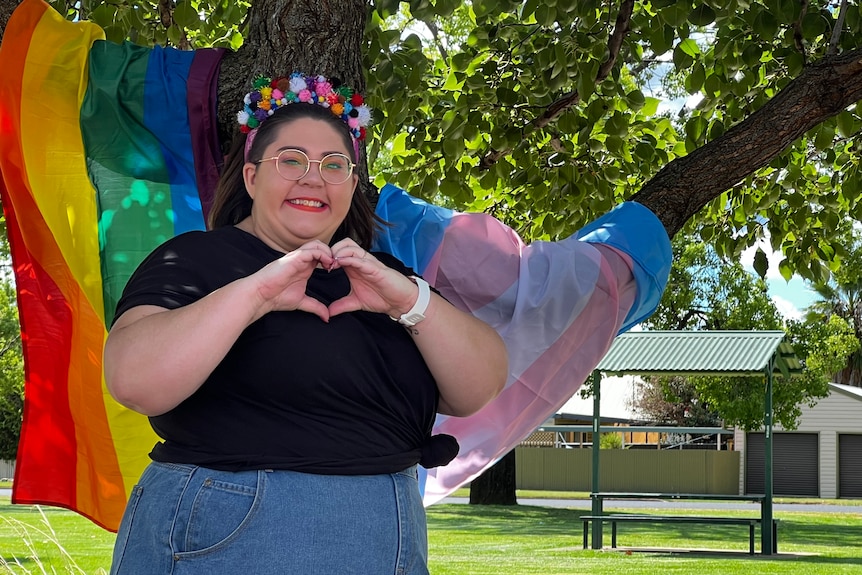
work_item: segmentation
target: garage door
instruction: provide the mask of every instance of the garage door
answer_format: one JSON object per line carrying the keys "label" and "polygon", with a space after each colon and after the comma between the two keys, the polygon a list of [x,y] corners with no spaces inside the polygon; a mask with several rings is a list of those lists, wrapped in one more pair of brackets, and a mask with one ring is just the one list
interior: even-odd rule
{"label": "garage door", "polygon": [[839,474],[839,485],[838,496],[845,498],[862,498],[862,435],[839,434],[838,440]]}
{"label": "garage door", "polygon": [[[817,434],[797,433],[773,433],[773,495],[819,497],[819,476],[818,471],[819,443]],[[746,493],[764,493],[764,433],[748,433],[746,441]]]}

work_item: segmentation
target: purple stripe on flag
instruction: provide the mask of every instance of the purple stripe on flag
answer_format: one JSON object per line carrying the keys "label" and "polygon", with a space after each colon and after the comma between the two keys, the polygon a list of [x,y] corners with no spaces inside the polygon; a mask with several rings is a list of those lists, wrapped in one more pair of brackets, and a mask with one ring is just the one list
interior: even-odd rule
{"label": "purple stripe on flag", "polygon": [[222,163],[222,154],[220,149],[217,131],[217,123],[216,92],[220,61],[225,52],[223,49],[197,49],[189,71],[186,95],[194,161],[195,175],[204,221],[207,221],[219,175],[219,167]]}

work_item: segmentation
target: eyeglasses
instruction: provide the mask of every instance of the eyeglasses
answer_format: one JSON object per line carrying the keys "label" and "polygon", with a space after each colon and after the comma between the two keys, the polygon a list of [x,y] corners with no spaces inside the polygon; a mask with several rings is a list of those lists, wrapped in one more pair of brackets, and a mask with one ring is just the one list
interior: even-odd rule
{"label": "eyeglasses", "polygon": [[309,172],[311,163],[317,163],[321,179],[330,184],[341,184],[349,179],[356,164],[352,162],[348,156],[340,153],[334,153],[328,154],[319,160],[311,160],[303,151],[296,149],[287,149],[282,151],[276,156],[253,162],[258,165],[264,162],[274,160],[276,161],[276,168],[280,176],[286,180],[295,181],[302,179]]}

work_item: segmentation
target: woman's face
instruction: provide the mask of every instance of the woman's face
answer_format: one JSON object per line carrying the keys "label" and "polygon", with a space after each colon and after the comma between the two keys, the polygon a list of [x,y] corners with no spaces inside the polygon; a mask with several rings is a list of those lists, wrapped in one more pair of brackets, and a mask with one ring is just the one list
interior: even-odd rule
{"label": "woman's face", "polygon": [[[308,173],[297,181],[285,180],[278,172],[275,159],[258,164],[246,163],[243,170],[247,190],[253,201],[250,220],[252,232],[271,247],[287,253],[314,239],[328,243],[349,212],[358,177],[354,172],[343,184],[331,184],[322,179],[318,162],[310,161]],[[341,153],[349,158],[351,152],[344,148],[343,140],[334,127],[323,121],[309,118],[300,118],[280,127],[273,142],[264,151],[263,158],[276,157],[283,149],[294,149],[303,151],[310,160],[319,160],[328,154]]]}

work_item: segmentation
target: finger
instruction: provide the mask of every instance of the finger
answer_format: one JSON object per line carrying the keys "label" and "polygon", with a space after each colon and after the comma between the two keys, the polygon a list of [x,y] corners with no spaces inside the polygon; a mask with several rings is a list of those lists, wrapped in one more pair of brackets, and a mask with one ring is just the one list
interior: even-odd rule
{"label": "finger", "polygon": [[362,310],[361,302],[352,293],[329,304],[328,310],[330,317],[345,313]]}
{"label": "finger", "polygon": [[321,318],[323,321],[328,323],[331,316],[332,315],[329,308],[319,301],[313,298],[306,296],[299,303],[296,309],[299,310],[314,314]]}
{"label": "finger", "polygon": [[319,264],[325,267],[329,265],[332,260],[332,256],[325,252],[312,248],[301,248],[292,251],[279,258],[279,266],[290,266],[296,268],[313,268]]}
{"label": "finger", "polygon": [[354,239],[348,237],[341,240],[332,245],[332,249],[333,253],[334,253],[344,248],[350,247],[354,247],[359,248],[359,246]]}
{"label": "finger", "polygon": [[332,256],[339,259],[346,258],[353,258],[357,260],[366,260],[371,259],[374,257],[365,250],[358,246],[345,246],[336,250],[332,250]]}

